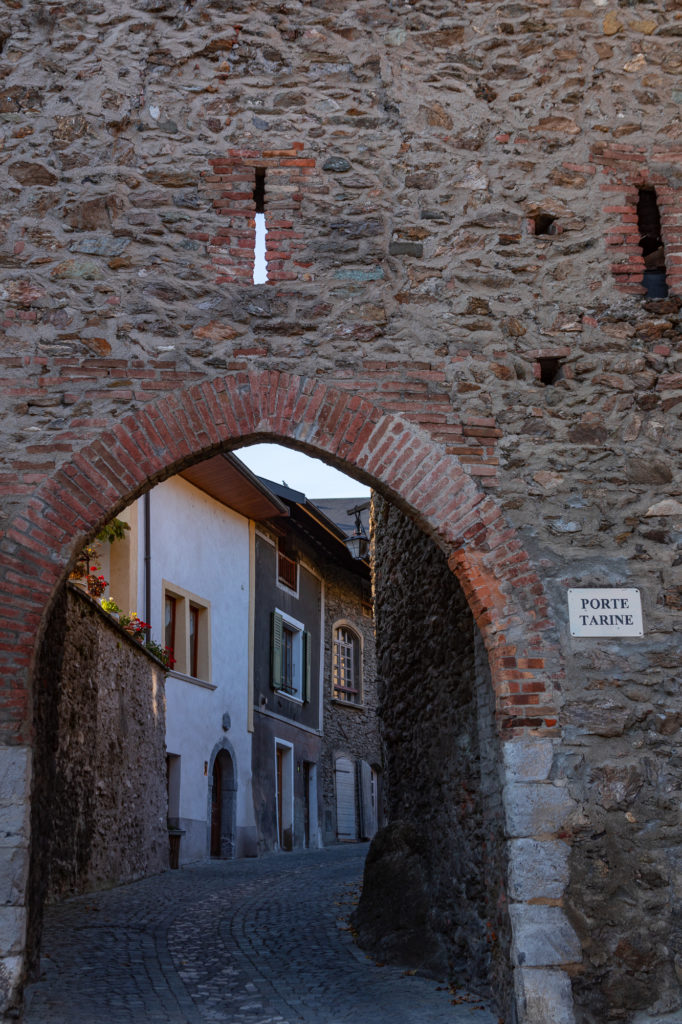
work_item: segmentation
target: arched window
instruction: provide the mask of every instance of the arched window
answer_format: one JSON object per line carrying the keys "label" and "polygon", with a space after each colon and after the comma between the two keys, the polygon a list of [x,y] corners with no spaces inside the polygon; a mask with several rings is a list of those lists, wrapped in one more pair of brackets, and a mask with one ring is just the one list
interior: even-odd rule
{"label": "arched window", "polygon": [[361,636],[345,622],[334,623],[333,631],[332,676],[333,696],[338,700],[356,704],[362,704],[362,649]]}

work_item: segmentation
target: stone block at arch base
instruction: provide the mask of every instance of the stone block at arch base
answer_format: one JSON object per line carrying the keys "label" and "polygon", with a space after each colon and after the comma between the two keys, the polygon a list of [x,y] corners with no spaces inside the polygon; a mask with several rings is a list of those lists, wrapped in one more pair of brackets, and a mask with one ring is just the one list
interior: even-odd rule
{"label": "stone block at arch base", "polygon": [[0,949],[3,955],[0,959],[0,1013],[8,1010],[19,1002],[24,981],[27,916],[23,900],[28,878],[29,854],[29,817],[32,759],[30,747],[0,747],[0,818],[2,825],[0,832]]}
{"label": "stone block at arch base", "polygon": [[520,1019],[525,1024],[576,1024],[573,1006],[573,999],[570,979],[564,971],[544,968],[516,968],[514,977],[516,1001]]}

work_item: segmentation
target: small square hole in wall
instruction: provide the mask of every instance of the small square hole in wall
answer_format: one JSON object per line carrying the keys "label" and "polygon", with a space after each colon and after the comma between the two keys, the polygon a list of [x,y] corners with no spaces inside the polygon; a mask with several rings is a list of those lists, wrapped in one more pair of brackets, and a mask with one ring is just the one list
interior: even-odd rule
{"label": "small square hole in wall", "polygon": [[539,357],[537,361],[539,366],[539,378],[541,383],[545,385],[553,385],[563,379],[562,362],[561,357]]}
{"label": "small square hole in wall", "polygon": [[554,235],[558,233],[558,226],[556,222],[556,217],[546,213],[538,213],[530,218],[533,229],[533,234],[537,236],[542,235]]}

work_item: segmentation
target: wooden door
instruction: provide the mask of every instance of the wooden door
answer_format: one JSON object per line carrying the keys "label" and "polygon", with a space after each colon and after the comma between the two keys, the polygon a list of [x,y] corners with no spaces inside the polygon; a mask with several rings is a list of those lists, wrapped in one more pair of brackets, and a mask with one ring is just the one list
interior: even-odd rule
{"label": "wooden door", "polygon": [[283,847],[283,794],[284,752],[282,748],[278,747],[276,751],[276,779],[277,801],[277,820],[278,842],[281,850]]}
{"label": "wooden door", "polygon": [[310,828],[311,806],[311,762],[304,762],[304,840],[306,849],[310,847]]}
{"label": "wooden door", "polygon": [[221,775],[219,760],[216,756],[213,767],[212,782],[211,821],[211,829],[210,852],[212,857],[221,857],[221,818],[222,798]]}

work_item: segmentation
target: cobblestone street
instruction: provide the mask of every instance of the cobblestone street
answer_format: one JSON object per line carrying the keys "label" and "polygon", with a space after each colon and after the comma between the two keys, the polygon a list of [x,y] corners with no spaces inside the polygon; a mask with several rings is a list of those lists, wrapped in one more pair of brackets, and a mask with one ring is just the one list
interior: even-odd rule
{"label": "cobblestone street", "polygon": [[24,1024],[284,1024],[494,1024],[496,1020],[479,1001],[460,992],[455,998],[443,985],[392,967],[377,965],[352,943],[346,922],[358,892],[366,846],[346,846],[229,862],[214,862],[186,868],[95,895],[77,898],[47,910],[39,981],[29,988]]}

